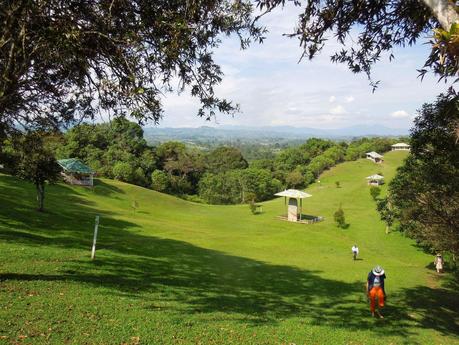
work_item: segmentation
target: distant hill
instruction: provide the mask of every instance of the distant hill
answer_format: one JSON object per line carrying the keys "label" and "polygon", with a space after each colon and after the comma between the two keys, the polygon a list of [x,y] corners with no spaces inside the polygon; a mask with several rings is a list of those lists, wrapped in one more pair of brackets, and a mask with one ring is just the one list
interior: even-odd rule
{"label": "distant hill", "polygon": [[196,128],[166,128],[148,127],[144,129],[147,140],[151,142],[160,142],[168,140],[191,140],[189,141],[214,139],[225,141],[248,139],[256,139],[260,140],[265,139],[293,140],[302,139],[306,139],[312,137],[316,137],[332,139],[351,139],[356,137],[371,136],[392,136],[396,137],[401,136],[408,135],[409,131],[406,129],[397,129],[376,125],[358,125],[354,126],[336,129],[317,129],[305,127],[277,126],[262,126],[258,127],[240,126],[228,126],[214,127],[204,126]]}

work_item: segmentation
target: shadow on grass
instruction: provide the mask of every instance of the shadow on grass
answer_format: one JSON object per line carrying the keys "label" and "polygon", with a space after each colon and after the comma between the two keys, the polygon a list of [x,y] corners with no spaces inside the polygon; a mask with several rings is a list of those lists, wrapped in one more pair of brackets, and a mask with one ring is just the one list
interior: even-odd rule
{"label": "shadow on grass", "polygon": [[440,332],[444,335],[454,335],[459,336],[459,329],[458,325],[459,317],[459,295],[456,290],[451,290],[443,288],[432,288],[425,286],[419,286],[412,289],[405,289],[402,293],[402,298],[409,308],[406,313],[415,319],[420,327],[429,329],[434,329]]}
{"label": "shadow on grass", "polygon": [[311,215],[305,214],[301,214],[301,219],[304,220],[313,220],[318,218],[318,216]]}
{"label": "shadow on grass", "polygon": [[124,194],[123,190],[113,185],[111,185],[106,183],[100,179],[94,179],[94,185],[92,189],[93,192],[98,195],[105,196],[111,196],[117,194]]}
{"label": "shadow on grass", "polygon": [[[98,255],[96,261],[68,259],[54,274],[30,274],[24,266],[24,272],[9,272],[0,274],[0,281],[64,281],[89,284],[96,288],[101,287],[110,289],[108,293],[141,300],[146,306],[146,312],[156,310],[158,298],[176,301],[179,313],[228,313],[245,323],[262,324],[274,324],[281,320],[289,318],[303,318],[313,324],[353,330],[370,330],[377,336],[397,336],[408,337],[415,334],[416,326],[436,330],[446,335],[459,335],[456,321],[459,316],[458,295],[454,290],[419,287],[407,289],[392,297],[385,312],[386,320],[371,320],[363,289],[364,281],[349,283],[321,277],[320,272],[282,265],[276,265],[198,247],[185,242],[142,235],[134,231],[136,224],[109,218],[117,215],[105,212],[101,222]],[[30,209],[24,198],[30,191],[28,187],[8,186],[1,188],[14,196],[0,195],[0,205],[10,204],[8,211],[4,206],[0,210],[0,239],[5,241],[49,248],[53,247],[88,250],[88,257],[92,237],[93,215],[100,212],[90,203],[82,201],[75,189],[62,186],[50,187],[49,206],[53,211],[48,214],[40,214]],[[14,179],[0,176],[1,183],[9,182],[14,183]],[[407,339],[405,343],[414,344],[413,339]]]}

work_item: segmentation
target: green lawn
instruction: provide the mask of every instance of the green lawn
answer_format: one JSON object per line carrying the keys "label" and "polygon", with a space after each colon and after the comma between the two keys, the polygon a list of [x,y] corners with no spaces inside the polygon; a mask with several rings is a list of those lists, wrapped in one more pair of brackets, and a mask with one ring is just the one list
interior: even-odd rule
{"label": "green lawn", "polygon": [[[424,253],[410,240],[395,232],[385,235],[385,225],[380,221],[364,177],[381,171],[387,179],[392,177],[406,152],[389,152],[382,167],[367,160],[344,163],[324,173],[317,183],[306,190],[313,196],[304,202],[304,214],[325,216],[325,221],[314,225],[294,224],[277,220],[276,216],[284,213],[284,200],[278,199],[263,203],[263,214],[251,215],[248,205],[216,206],[196,204],[138,187],[110,180],[100,180],[93,190],[62,185],[48,187],[45,203],[48,212],[41,214],[34,211],[34,186],[5,175],[0,175],[0,343],[61,344],[378,344],[459,344],[459,302],[458,285],[447,274],[438,278],[432,267],[433,256]],[[387,271],[388,303],[384,320],[371,319],[364,292],[366,274],[378,263]],[[101,215],[96,261],[90,262],[90,255],[95,214]],[[350,228],[343,230],[334,225],[333,214],[341,202]],[[350,248],[355,242],[361,248],[360,260],[353,263]],[[140,204],[136,213],[130,206],[134,199]],[[336,188],[335,181],[339,181],[342,188]]]}

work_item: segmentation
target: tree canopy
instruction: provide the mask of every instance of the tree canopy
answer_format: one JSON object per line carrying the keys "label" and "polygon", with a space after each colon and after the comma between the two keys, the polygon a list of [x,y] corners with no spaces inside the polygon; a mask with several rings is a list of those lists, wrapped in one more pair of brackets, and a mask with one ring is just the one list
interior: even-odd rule
{"label": "tree canopy", "polygon": [[[441,78],[456,77],[459,69],[459,57],[457,53],[459,46],[458,32],[459,16],[457,12],[457,6],[449,0],[356,0],[334,1],[309,0],[305,2],[297,1],[291,1],[297,6],[304,6],[304,10],[299,16],[297,25],[288,36],[298,38],[303,49],[302,57],[313,58],[322,50],[328,40],[335,39],[340,47],[332,55],[330,59],[334,62],[347,64],[350,70],[356,73],[364,72],[370,80],[374,88],[379,82],[371,80],[371,70],[373,65],[378,62],[385,52],[392,60],[394,47],[411,45],[418,41],[422,36],[427,34],[431,36],[432,50],[426,61],[425,66],[420,71],[421,75],[425,74],[429,68]],[[287,4],[287,0],[256,0],[257,5],[265,14],[277,7],[281,7]]]}
{"label": "tree canopy", "polygon": [[53,183],[57,181],[60,175],[61,169],[58,164],[51,149],[46,143],[46,137],[51,134],[38,131],[34,131],[27,134],[13,137],[11,155],[14,162],[12,171],[16,176],[29,181],[35,185],[37,193],[37,202],[39,211],[44,211],[45,183]]}
{"label": "tree canopy", "polygon": [[415,121],[415,126],[412,131],[411,148],[412,152],[389,185],[389,199],[395,216],[400,223],[401,228],[421,243],[435,250],[447,250],[459,256],[459,152],[457,144],[457,127],[459,123],[459,98],[441,95],[435,103],[424,105]]}
{"label": "tree canopy", "polygon": [[173,90],[172,85],[178,84],[178,91],[188,86],[192,95],[200,99],[201,105],[198,115],[210,118],[216,110],[225,113],[230,113],[237,109],[236,105],[215,95],[213,87],[221,81],[222,72],[213,59],[213,51],[219,44],[222,35],[237,34],[244,49],[252,40],[262,40],[263,29],[255,25],[251,16],[254,6],[248,1],[230,1],[202,0],[180,1],[144,1],[140,0],[120,1],[114,0],[86,1],[80,0],[68,2],[47,0],[43,1],[2,1],[0,15],[0,121],[9,130],[19,123],[26,125],[44,125],[57,127],[81,118],[93,118],[101,111],[115,116],[128,115],[140,121],[151,120],[157,121],[162,117],[161,93]]}
{"label": "tree canopy", "polygon": [[237,148],[225,146],[221,146],[212,151],[206,158],[206,162],[207,168],[210,172],[214,173],[218,173],[236,169],[244,169],[248,167],[248,163],[247,162],[242,155],[241,151]]}
{"label": "tree canopy", "polygon": [[[99,114],[114,116],[130,116],[140,122],[148,120],[158,121],[162,115],[161,95],[174,89],[181,91],[186,88],[202,103],[197,115],[207,118],[214,116],[216,112],[231,113],[237,110],[238,106],[216,95],[213,88],[221,81],[222,71],[213,59],[213,53],[224,35],[235,35],[240,38],[241,47],[245,48],[253,41],[262,42],[265,29],[259,23],[259,17],[277,7],[285,6],[286,0],[238,0],[144,1],[138,0],[122,1],[114,0],[62,2],[48,0],[44,1],[2,1],[0,15],[0,131],[12,130],[19,123],[26,125],[42,125],[58,127],[86,118],[93,118]],[[364,0],[328,1],[312,0],[304,2],[294,0],[295,5],[305,7],[291,36],[298,38],[303,49],[303,57],[312,58],[318,54],[329,39],[333,36],[341,47],[331,57],[332,61],[347,64],[353,72],[364,72],[370,77],[371,67],[386,53],[392,58],[393,47],[414,44],[423,34],[431,34],[432,51],[420,73],[424,73],[430,68],[442,78],[456,77],[459,67],[459,36],[457,6],[449,0]]]}

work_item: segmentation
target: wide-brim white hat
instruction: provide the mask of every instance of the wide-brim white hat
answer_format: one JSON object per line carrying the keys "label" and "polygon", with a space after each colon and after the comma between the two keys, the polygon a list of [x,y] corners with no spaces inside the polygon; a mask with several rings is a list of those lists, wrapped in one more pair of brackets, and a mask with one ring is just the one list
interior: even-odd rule
{"label": "wide-brim white hat", "polygon": [[373,268],[372,273],[377,276],[380,276],[384,274],[384,269],[383,269],[379,266],[375,266],[377,267]]}

